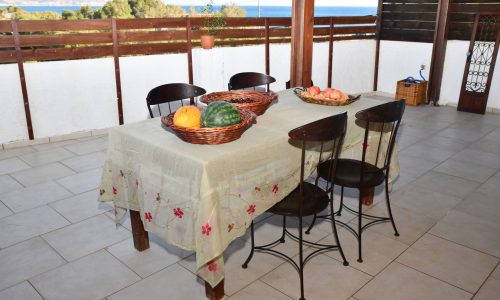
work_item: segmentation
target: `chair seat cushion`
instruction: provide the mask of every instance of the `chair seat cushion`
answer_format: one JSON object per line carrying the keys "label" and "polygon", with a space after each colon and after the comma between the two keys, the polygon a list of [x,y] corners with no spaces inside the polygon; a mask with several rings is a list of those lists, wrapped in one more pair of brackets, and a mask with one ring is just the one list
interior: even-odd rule
{"label": "chair seat cushion", "polygon": [[[358,160],[348,159],[339,159],[337,165],[334,183],[336,185],[353,188],[372,187],[377,186],[385,181],[385,175],[383,171],[371,164],[365,162],[365,171],[363,181],[365,182],[361,183],[360,173],[362,162]],[[329,176],[330,165],[331,161],[326,161],[318,166],[318,170],[319,176],[329,181],[328,174]]]}
{"label": "chair seat cushion", "polygon": [[[328,193],[322,189],[308,182],[304,182],[304,199],[303,216],[313,215],[322,211],[328,206],[329,200]],[[269,212],[280,215],[291,216],[298,216],[299,214],[300,187],[295,188],[289,195],[269,209]]]}

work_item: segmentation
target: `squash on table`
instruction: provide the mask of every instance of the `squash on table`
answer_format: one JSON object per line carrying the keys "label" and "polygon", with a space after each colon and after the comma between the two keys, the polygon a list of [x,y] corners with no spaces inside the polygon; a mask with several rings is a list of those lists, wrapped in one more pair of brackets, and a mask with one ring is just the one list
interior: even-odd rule
{"label": "squash on table", "polygon": [[181,127],[194,128],[201,128],[201,113],[199,109],[195,106],[186,106],[180,108],[175,112],[173,120],[174,125]]}

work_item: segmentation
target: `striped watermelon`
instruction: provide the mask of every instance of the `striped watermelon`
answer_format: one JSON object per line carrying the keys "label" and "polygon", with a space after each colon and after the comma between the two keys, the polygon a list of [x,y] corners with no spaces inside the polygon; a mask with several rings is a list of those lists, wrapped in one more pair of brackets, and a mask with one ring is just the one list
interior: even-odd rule
{"label": "striped watermelon", "polygon": [[209,104],[203,111],[201,115],[201,127],[223,127],[232,125],[237,124],[241,122],[241,116],[239,111],[236,106],[230,103],[223,101],[216,101]]}

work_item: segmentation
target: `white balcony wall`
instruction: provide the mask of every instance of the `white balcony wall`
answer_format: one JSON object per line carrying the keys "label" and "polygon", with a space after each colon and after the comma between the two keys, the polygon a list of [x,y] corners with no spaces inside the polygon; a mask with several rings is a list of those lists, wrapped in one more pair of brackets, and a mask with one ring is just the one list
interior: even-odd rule
{"label": "white balcony wall", "polygon": [[396,89],[397,81],[409,77],[413,77],[416,79],[421,79],[419,75],[420,66],[425,64],[425,70],[422,72],[425,78],[428,79],[432,52],[432,43],[401,42],[395,41],[381,41],[380,48],[378,87],[378,91],[379,91],[391,94],[396,94]]}
{"label": "white balcony wall", "polygon": [[[118,117],[116,109],[116,94],[113,59],[109,58],[97,59],[30,63],[25,64],[27,86],[35,138],[41,138],[61,135],[93,129],[107,128],[117,124]],[[15,75],[11,80],[18,80]]]}
{"label": "white balcony wall", "polygon": [[[456,106],[458,104],[466,60],[466,55],[469,45],[469,41],[465,41],[451,40],[453,41],[448,41],[447,46],[441,91],[439,104]],[[496,62],[495,70],[493,76],[488,99],[487,108],[496,110],[500,109],[500,52]]]}
{"label": "white balcony wall", "polygon": [[[117,102],[113,58],[30,63],[25,64],[27,85],[31,109],[35,138],[39,139],[111,127],[118,125]],[[170,82],[188,82],[187,54],[166,54],[120,58],[124,119],[125,123],[140,121],[149,117],[145,102],[146,95],[153,87]],[[209,92],[227,90],[227,82],[233,74],[246,71],[265,72],[265,45],[216,48],[211,50],[193,49],[193,63],[194,83],[204,88]],[[335,42],[333,57],[333,85],[337,88],[350,92],[364,92],[372,90],[375,41],[364,40]],[[0,99],[3,107],[0,113],[0,143],[8,143],[28,139],[17,64],[1,64],[0,69]],[[271,73],[278,81],[270,86],[273,91],[285,90],[285,82],[289,80],[290,64],[290,44],[271,44],[270,49],[270,63]],[[328,72],[328,43],[318,43],[314,47],[313,79],[318,86],[326,87]]]}
{"label": "white balcony wall", "polygon": [[0,142],[28,139],[28,135],[24,109],[19,73],[17,64],[5,64],[0,66],[0,119]]}

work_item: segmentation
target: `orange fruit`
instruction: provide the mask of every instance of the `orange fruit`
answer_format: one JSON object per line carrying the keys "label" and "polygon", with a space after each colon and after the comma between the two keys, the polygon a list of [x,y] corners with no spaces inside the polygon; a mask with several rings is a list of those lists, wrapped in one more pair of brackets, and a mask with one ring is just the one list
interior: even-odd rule
{"label": "orange fruit", "polygon": [[201,113],[199,109],[195,106],[186,106],[180,108],[175,112],[173,120],[174,125],[182,127],[193,128],[201,128]]}

